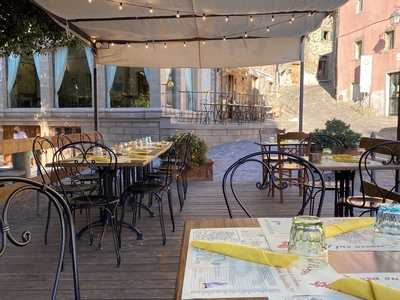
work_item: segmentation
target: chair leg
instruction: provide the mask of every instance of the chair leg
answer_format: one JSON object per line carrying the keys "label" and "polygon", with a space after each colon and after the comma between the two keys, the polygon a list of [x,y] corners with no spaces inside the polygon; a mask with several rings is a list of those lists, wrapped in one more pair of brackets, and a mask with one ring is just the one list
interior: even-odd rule
{"label": "chair leg", "polygon": [[47,218],[46,222],[45,233],[44,242],[46,246],[48,242],[48,232],[50,223],[51,213],[51,202],[49,199],[48,206]]}
{"label": "chair leg", "polygon": [[172,225],[172,231],[175,232],[175,223],[173,209],[172,196],[171,191],[172,190],[168,189],[167,194],[169,208],[171,221]]}
{"label": "chair leg", "polygon": [[165,225],[163,211],[162,199],[161,198],[159,195],[156,196],[158,200],[159,216],[161,229],[162,239],[162,244],[165,245],[166,243],[166,236]]}
{"label": "chair leg", "polygon": [[119,253],[120,246],[120,242],[118,236],[118,230],[117,225],[115,221],[115,211],[117,208],[117,206],[114,210],[114,212],[110,211],[110,219],[112,231],[114,246],[117,262],[117,267],[119,267],[121,262],[120,251]]}
{"label": "chair leg", "polygon": [[184,210],[183,209],[184,194],[183,196],[182,194],[182,189],[183,189],[181,180],[181,176],[179,174],[176,178],[176,182],[178,198],[180,206],[180,211]]}

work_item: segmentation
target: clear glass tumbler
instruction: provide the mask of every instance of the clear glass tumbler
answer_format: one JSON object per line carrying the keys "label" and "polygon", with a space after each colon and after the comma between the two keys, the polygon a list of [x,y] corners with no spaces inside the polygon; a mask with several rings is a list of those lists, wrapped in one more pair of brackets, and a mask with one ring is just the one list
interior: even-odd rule
{"label": "clear glass tumbler", "polygon": [[378,208],[374,229],[377,233],[378,232],[386,234],[400,235],[400,204],[396,204],[392,203],[390,204],[381,204]]}
{"label": "clear glass tumbler", "polygon": [[326,255],[327,251],[325,236],[323,225],[320,219],[316,217],[310,216],[297,216],[292,219],[292,226],[290,232],[289,246],[288,251],[293,254],[304,256],[319,257]]}

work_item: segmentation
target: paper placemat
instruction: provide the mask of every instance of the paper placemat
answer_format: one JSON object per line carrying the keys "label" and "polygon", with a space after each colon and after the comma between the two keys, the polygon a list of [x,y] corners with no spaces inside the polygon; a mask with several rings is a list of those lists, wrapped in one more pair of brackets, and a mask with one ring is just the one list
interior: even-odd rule
{"label": "paper placemat", "polygon": [[[366,228],[360,229],[347,233],[343,234],[327,239],[327,246],[329,251],[400,251],[400,236],[388,235],[374,232],[373,227],[371,226]],[[259,218],[258,222],[264,233],[270,249],[274,251],[287,251],[291,224],[292,220],[289,218]],[[349,218],[322,218],[323,224],[334,224],[349,220]]]}

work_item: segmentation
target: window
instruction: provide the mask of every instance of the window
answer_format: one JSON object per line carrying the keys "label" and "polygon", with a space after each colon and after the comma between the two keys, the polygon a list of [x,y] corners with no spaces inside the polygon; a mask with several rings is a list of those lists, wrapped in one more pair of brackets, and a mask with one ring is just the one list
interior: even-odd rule
{"label": "window", "polygon": [[[84,49],[68,49],[67,59],[61,85],[58,92],[58,106],[62,108],[71,107],[92,107],[92,79],[91,74]],[[56,55],[55,60],[58,59]],[[56,62],[54,65],[56,69]]]}
{"label": "window", "polygon": [[356,41],[355,44],[355,59],[357,60],[361,59],[361,57],[363,53],[363,45],[362,41]]}
{"label": "window", "polygon": [[[110,107],[142,107],[146,108],[150,106],[149,90],[149,86],[143,68],[117,67],[115,72],[113,81],[112,86],[110,92]],[[110,72],[109,71],[107,76],[111,77]],[[112,78],[107,78],[107,80],[112,80]]]}
{"label": "window", "polygon": [[329,41],[330,39],[330,32],[328,31],[322,31],[322,35],[321,39],[324,41]]}
{"label": "window", "polygon": [[328,56],[326,55],[322,56],[321,56],[319,61],[318,64],[318,71],[317,76],[318,80],[328,80]]}
{"label": "window", "polygon": [[[12,57],[8,59],[8,63],[7,67],[16,69],[16,73],[13,78],[7,78],[7,82],[12,88],[9,92],[9,107],[14,108],[33,108],[40,107],[40,83],[36,69],[34,61],[33,56],[23,57]],[[12,75],[12,71],[7,73]]]}
{"label": "window", "polygon": [[389,74],[390,78],[389,89],[389,115],[397,115],[398,113],[398,106],[400,94],[400,73],[391,73],[393,74]]}
{"label": "window", "polygon": [[395,36],[395,32],[394,30],[390,30],[385,32],[385,49],[388,50],[394,49]]}
{"label": "window", "polygon": [[364,7],[364,1],[362,0],[356,0],[356,14],[358,14],[362,12]]}

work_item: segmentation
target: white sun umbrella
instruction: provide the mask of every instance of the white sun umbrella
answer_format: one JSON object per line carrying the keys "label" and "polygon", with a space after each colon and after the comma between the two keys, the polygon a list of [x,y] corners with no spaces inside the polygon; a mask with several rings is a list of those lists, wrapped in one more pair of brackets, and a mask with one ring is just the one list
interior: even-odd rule
{"label": "white sun umbrella", "polygon": [[95,50],[96,63],[124,66],[169,68],[178,67],[210,68],[215,67],[243,67],[276,64],[302,60],[302,42],[305,35],[319,27],[322,21],[328,15],[348,0],[200,0],[40,0],[33,0],[48,13],[63,27],[90,43]]}

